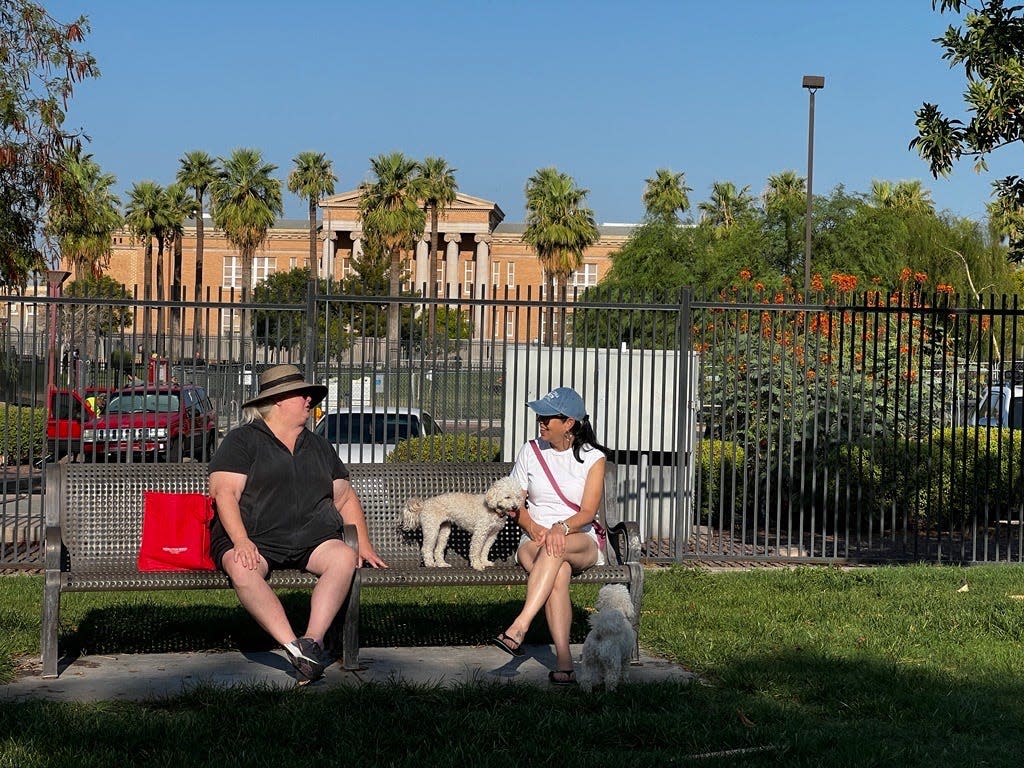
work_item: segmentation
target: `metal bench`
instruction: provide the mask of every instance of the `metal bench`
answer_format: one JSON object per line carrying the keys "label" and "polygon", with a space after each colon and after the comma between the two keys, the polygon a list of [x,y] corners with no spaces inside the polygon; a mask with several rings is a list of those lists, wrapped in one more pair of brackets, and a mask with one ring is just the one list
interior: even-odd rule
{"label": "metal bench", "polygon": [[[45,582],[42,616],[43,677],[57,677],[60,597],[64,592],[231,588],[222,572],[139,572],[136,564],[141,534],[143,491],[207,492],[207,467],[205,463],[187,462],[174,464],[57,464],[47,467],[44,504],[46,524]],[[361,568],[357,572],[347,604],[339,615],[343,667],[358,669],[360,592],[363,587],[414,586],[517,585],[526,583],[526,572],[512,561],[520,531],[510,520],[490,552],[497,565],[481,572],[468,567],[468,535],[455,528],[450,540],[446,557],[452,568],[425,568],[421,564],[419,531],[413,534],[400,530],[398,523],[405,500],[411,496],[428,497],[452,491],[483,492],[495,479],[510,474],[511,463],[436,464],[350,464],[351,481],[362,502],[373,544],[390,569]],[[638,618],[644,588],[638,525],[618,518],[614,466],[609,462],[605,480],[605,503],[600,515],[609,528],[608,565],[597,566],[573,578],[580,583],[619,583],[628,585]],[[274,588],[310,588],[316,577],[296,571],[275,571],[270,582]],[[346,526],[346,539],[355,544],[354,528]]]}

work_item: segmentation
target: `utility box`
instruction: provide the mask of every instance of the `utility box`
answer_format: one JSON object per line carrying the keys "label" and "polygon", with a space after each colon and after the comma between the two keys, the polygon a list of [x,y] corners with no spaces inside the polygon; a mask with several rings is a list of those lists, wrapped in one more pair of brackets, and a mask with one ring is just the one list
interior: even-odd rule
{"label": "utility box", "polygon": [[626,508],[634,504],[644,537],[687,539],[693,524],[697,437],[699,354],[673,350],[584,348],[569,349],[534,346],[508,351],[505,362],[505,415],[502,459],[511,461],[524,442],[537,436],[536,415],[525,404],[560,386],[571,386],[584,398],[598,441],[613,451],[621,479],[620,489]]}

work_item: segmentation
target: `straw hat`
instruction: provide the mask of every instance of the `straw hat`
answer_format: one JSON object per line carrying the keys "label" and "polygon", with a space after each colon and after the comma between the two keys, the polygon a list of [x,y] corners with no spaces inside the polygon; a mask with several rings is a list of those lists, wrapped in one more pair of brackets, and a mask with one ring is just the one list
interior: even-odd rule
{"label": "straw hat", "polygon": [[271,367],[260,374],[258,381],[258,394],[242,404],[242,408],[261,405],[286,396],[302,393],[310,396],[314,406],[324,399],[328,390],[327,386],[306,382],[301,371],[295,366],[288,363]]}

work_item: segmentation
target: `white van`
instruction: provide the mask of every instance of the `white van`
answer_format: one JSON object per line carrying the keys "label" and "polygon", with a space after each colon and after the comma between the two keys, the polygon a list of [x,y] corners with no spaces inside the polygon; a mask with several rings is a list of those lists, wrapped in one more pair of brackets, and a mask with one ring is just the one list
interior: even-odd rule
{"label": "white van", "polygon": [[416,408],[379,407],[371,409],[359,409],[343,408],[326,413],[317,422],[315,428],[316,433],[324,436],[333,444],[344,463],[382,463],[400,441],[407,438],[443,434],[431,415]]}

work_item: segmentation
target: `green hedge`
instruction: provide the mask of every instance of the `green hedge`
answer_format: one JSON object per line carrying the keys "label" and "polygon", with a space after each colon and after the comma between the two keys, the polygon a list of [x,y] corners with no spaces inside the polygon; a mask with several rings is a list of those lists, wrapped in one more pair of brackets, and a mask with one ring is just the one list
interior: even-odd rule
{"label": "green hedge", "polygon": [[499,460],[501,447],[496,439],[463,434],[447,434],[405,439],[400,442],[386,460],[391,463],[410,462],[444,462],[448,463],[467,462],[493,462]]}
{"label": "green hedge", "polygon": [[915,484],[917,508],[921,517],[932,523],[955,526],[976,522],[988,524],[1017,513],[1024,501],[1024,438],[1019,430],[982,427],[936,430],[931,436],[931,445],[927,452],[932,471]]}
{"label": "green hedge", "polygon": [[746,481],[745,454],[742,447],[732,442],[710,439],[705,439],[700,444],[700,479],[698,505],[702,522],[715,522],[720,511],[728,515],[742,511],[742,492]]}
{"label": "green hedge", "polygon": [[44,455],[46,438],[46,409],[16,406],[0,403],[0,452],[6,464],[20,464],[29,460],[30,455],[38,458]]}

